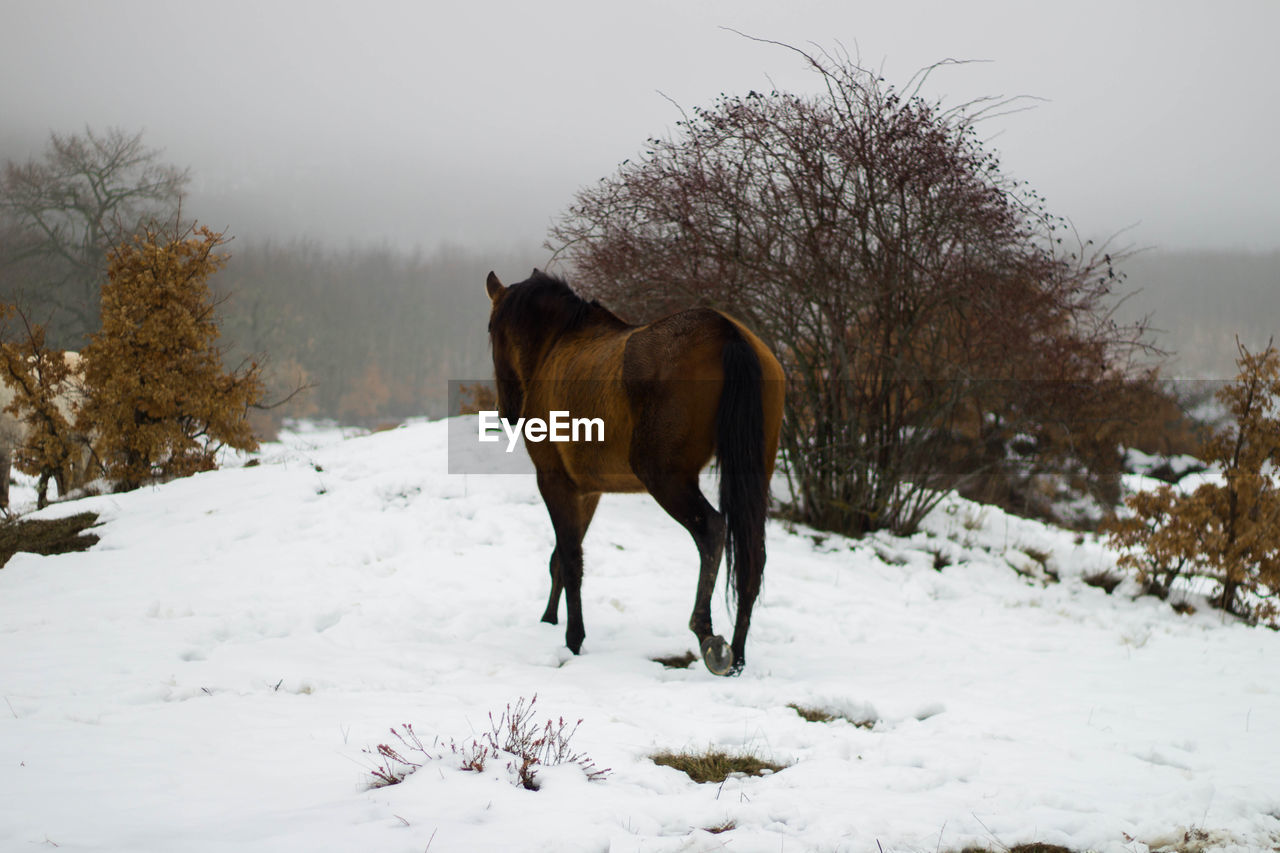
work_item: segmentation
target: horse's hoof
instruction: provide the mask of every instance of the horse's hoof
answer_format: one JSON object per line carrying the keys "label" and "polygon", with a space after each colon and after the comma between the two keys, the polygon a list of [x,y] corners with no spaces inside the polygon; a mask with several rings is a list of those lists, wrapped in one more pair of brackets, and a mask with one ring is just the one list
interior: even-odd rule
{"label": "horse's hoof", "polygon": [[716,635],[708,637],[702,641],[700,646],[703,659],[706,666],[711,673],[721,676],[731,673],[734,663],[733,653],[723,637]]}

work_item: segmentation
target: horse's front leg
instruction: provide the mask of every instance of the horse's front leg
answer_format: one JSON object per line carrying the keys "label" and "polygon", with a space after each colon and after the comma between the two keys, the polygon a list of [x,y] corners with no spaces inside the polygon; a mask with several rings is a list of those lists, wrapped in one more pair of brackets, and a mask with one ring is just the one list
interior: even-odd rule
{"label": "horse's front leg", "polygon": [[598,500],[598,495],[581,495],[563,471],[538,469],[538,484],[554,528],[556,539],[552,560],[552,590],[544,620],[549,615],[556,617],[561,589],[565,595],[567,613],[566,644],[575,655],[579,653],[585,636],[581,603],[581,586],[583,571],[581,542]]}
{"label": "horse's front leg", "polygon": [[[551,588],[547,606],[542,617],[542,621],[549,624],[558,624],[558,609],[564,586],[562,578],[558,545],[553,551],[549,566],[551,581]],[[577,499],[577,515],[578,542],[579,548],[599,503],[600,493],[592,493]]]}

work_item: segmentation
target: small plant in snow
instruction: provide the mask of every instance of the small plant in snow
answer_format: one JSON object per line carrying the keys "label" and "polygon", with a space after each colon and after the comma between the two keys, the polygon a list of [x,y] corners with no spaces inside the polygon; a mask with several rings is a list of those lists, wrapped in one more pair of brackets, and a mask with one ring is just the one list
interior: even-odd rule
{"label": "small plant in snow", "polygon": [[[513,706],[509,703],[498,719],[489,713],[490,729],[466,745],[449,740],[447,751],[463,770],[482,772],[491,760],[506,760],[506,767],[515,783],[529,790],[538,790],[537,772],[543,767],[575,763],[592,782],[603,779],[611,770],[598,768],[590,758],[572,748],[570,742],[582,720],[570,725],[563,717],[540,724],[534,721],[535,696],[527,702],[522,696]],[[379,756],[380,762],[372,771],[374,788],[397,784],[430,760],[444,760],[444,752],[438,739],[433,739],[430,747],[423,743],[410,724],[403,724],[399,730],[391,730],[399,745],[380,744],[373,750],[365,748],[365,753]]]}
{"label": "small plant in snow", "polygon": [[[414,771],[421,767],[426,760],[439,757],[432,754],[415,733],[411,724],[406,723],[401,726],[399,731],[391,728],[391,733],[400,743],[399,747],[380,743],[373,751],[366,747],[363,751],[367,754],[377,755],[381,759],[379,763],[371,772],[374,778],[370,785],[373,789],[398,784]],[[422,757],[422,761],[414,761],[411,757],[406,757],[405,753]]]}

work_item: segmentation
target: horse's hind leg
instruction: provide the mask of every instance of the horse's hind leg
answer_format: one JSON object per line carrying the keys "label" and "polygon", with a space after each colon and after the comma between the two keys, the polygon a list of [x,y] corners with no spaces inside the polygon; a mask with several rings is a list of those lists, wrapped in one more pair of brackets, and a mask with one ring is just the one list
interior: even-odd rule
{"label": "horse's hind leg", "polygon": [[[558,624],[558,612],[563,586],[560,570],[559,550],[557,546],[553,551],[550,561],[549,568],[551,579],[551,589],[547,606],[542,617],[542,621],[549,624]],[[597,493],[587,495],[579,498],[579,507],[581,534],[579,538],[579,546],[592,519],[601,495]]]}
{"label": "horse's hind leg", "polygon": [[689,627],[696,634],[704,661],[710,671],[718,675],[726,674],[733,666],[733,656],[724,639],[713,633],[710,605],[723,553],[725,528],[723,516],[704,498],[696,481],[678,484],[666,481],[646,483],[651,494],[666,511],[690,532],[698,549],[700,560],[699,580]]}
{"label": "horse's hind leg", "polygon": [[549,563],[549,571],[551,579],[551,588],[548,602],[541,621],[553,625],[558,624],[558,610],[563,587],[561,577],[559,554],[558,546],[553,551]]}

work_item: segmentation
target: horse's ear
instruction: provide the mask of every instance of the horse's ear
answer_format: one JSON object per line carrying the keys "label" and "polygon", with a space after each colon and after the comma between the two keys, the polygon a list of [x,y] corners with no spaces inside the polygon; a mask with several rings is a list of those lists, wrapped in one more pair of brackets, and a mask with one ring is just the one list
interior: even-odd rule
{"label": "horse's ear", "polygon": [[495,301],[505,288],[494,271],[490,271],[487,277],[486,284],[486,290],[491,301]]}

